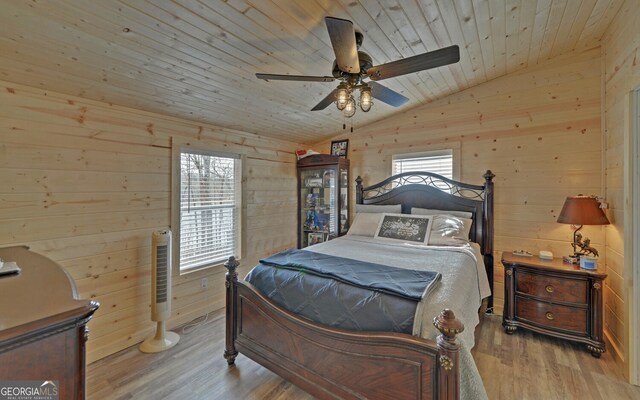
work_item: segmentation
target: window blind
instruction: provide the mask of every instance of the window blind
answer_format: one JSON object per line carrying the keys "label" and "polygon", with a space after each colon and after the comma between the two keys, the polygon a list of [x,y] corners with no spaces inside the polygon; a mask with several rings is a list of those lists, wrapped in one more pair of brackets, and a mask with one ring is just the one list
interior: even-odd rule
{"label": "window blind", "polygon": [[182,151],[181,156],[180,191],[180,270],[195,268],[218,263],[237,253],[237,247],[239,232],[239,210],[240,202],[238,165],[239,159]]}
{"label": "window blind", "polygon": [[416,172],[418,171],[436,173],[450,179],[453,179],[453,154],[451,150],[418,154],[412,155],[402,155],[393,157],[393,175],[405,172]]}

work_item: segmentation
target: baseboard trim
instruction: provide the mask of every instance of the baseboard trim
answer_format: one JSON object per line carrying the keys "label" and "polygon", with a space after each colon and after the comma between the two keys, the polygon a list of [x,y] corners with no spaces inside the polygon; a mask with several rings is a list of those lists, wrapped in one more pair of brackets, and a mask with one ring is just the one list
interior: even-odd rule
{"label": "baseboard trim", "polygon": [[612,355],[614,360],[620,369],[624,377],[628,383],[630,382],[629,375],[628,365],[625,361],[624,355],[620,348],[616,346],[614,341],[611,340],[609,332],[606,329],[604,332],[604,337],[608,350]]}

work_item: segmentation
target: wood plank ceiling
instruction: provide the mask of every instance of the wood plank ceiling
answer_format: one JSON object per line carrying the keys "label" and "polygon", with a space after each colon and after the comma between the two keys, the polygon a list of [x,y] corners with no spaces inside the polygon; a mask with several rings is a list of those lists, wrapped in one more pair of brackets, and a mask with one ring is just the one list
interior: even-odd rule
{"label": "wood plank ceiling", "polygon": [[334,106],[318,112],[308,111],[337,85],[332,83],[288,82],[263,82],[254,77],[255,72],[330,75],[334,57],[323,19],[327,15],[349,19],[366,35],[362,47],[379,64],[455,44],[461,47],[461,61],[457,64],[381,82],[408,97],[410,101],[398,110],[377,101],[369,113],[358,112],[352,121],[356,127],[426,103],[568,51],[597,45],[608,25],[621,5],[622,0],[307,0],[111,0],[97,1],[75,0],[0,0],[0,79],[106,102],[299,142],[315,143],[341,131],[344,118]]}

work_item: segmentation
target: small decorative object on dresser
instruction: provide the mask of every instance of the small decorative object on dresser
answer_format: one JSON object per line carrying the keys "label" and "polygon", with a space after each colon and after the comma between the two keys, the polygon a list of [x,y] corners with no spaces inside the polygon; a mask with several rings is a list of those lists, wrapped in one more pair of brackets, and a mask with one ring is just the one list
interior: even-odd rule
{"label": "small decorative object on dresser", "polygon": [[590,240],[585,237],[583,241],[583,235],[579,232],[584,225],[606,225],[610,223],[602,209],[597,197],[579,195],[575,196],[567,197],[557,221],[558,223],[571,224],[575,230],[573,236],[573,241],[571,245],[575,253],[565,258],[565,262],[573,264],[579,263],[580,257],[586,255],[598,256],[598,251],[590,245]]}
{"label": "small decorative object on dresser", "polygon": [[503,326],[507,334],[511,334],[519,327],[556,337],[584,343],[594,357],[599,357],[605,350],[603,335],[603,282],[607,275],[599,270],[585,270],[576,265],[563,263],[562,258],[554,258],[550,261],[516,256],[510,253],[504,252],[502,258],[505,271],[504,280],[504,288],[505,302],[503,314]]}

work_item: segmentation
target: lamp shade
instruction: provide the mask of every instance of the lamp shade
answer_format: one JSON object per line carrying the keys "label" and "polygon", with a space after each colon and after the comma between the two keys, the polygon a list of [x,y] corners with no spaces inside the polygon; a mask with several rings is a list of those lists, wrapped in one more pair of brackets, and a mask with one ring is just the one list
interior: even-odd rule
{"label": "lamp shade", "polygon": [[573,196],[571,197],[567,197],[557,221],[559,223],[578,225],[606,225],[610,223],[596,198],[588,196]]}

